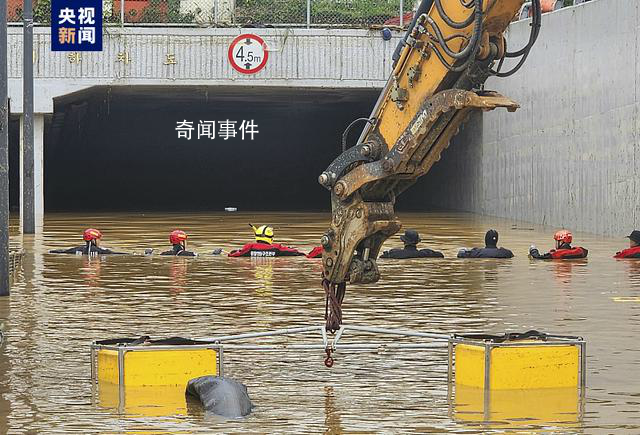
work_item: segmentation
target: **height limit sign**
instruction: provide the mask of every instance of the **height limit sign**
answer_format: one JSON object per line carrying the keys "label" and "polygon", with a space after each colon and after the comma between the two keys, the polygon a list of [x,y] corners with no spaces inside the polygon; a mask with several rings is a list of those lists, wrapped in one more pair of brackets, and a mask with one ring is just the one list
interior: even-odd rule
{"label": "height limit sign", "polygon": [[231,66],[237,71],[243,74],[255,74],[262,70],[266,65],[268,58],[268,52],[265,48],[266,46],[264,40],[258,36],[253,34],[243,34],[234,39],[229,48],[228,55]]}

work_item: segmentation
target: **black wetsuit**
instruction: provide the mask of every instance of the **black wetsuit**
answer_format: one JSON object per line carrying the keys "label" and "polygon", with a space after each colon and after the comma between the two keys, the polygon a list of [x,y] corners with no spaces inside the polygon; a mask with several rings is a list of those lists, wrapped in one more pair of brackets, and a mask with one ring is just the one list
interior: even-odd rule
{"label": "black wetsuit", "polygon": [[118,254],[121,255],[126,253],[116,252],[109,249],[99,247],[92,243],[88,243],[84,246],[75,247],[66,249],[51,250],[50,253],[65,254],[88,255]]}
{"label": "black wetsuit", "polygon": [[161,253],[160,255],[164,255],[169,256],[169,255],[176,256],[191,256],[193,257],[197,255],[195,253],[190,251],[186,251],[181,245],[173,245],[173,246],[172,250],[166,251]]}
{"label": "black wetsuit", "polygon": [[513,252],[505,248],[493,246],[487,246],[484,248],[474,248],[470,250],[460,251],[457,256],[459,258],[504,258],[504,259],[513,257]]}
{"label": "black wetsuit", "polygon": [[405,245],[405,248],[395,248],[385,252],[379,257],[382,258],[400,259],[421,258],[444,258],[444,255],[440,252],[429,249],[422,249],[418,250],[416,245]]}

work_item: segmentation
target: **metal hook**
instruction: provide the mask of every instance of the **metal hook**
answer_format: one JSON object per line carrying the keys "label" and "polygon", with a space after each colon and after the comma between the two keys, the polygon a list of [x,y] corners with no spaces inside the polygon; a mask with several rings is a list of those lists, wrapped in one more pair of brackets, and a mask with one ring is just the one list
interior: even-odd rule
{"label": "metal hook", "polygon": [[332,351],[331,347],[327,346],[326,350],[327,357],[325,358],[324,363],[327,368],[331,368],[334,364],[334,360],[331,355]]}

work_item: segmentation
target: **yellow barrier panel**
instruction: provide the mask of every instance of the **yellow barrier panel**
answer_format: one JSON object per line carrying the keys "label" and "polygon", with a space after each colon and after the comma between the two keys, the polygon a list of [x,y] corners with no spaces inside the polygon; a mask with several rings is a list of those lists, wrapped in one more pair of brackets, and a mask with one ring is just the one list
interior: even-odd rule
{"label": "yellow barrier panel", "polygon": [[586,342],[582,337],[547,334],[536,331],[529,331],[525,333],[512,333],[501,335],[494,335],[477,333],[453,334],[448,339],[449,352],[448,381],[453,383],[455,366],[455,384],[465,386],[489,390],[524,390],[554,388],[579,388],[582,393],[586,385]]}
{"label": "yellow barrier panel", "polygon": [[[530,346],[504,347],[493,347],[489,349],[490,354],[489,389],[529,389],[577,387],[580,362],[579,347],[574,345],[549,345],[544,342],[533,340],[518,342],[532,344]],[[486,348],[482,345],[459,344],[455,346],[456,384],[480,388],[485,388],[485,370]]]}
{"label": "yellow barrier panel", "polygon": [[184,389],[189,380],[201,376],[219,374],[218,353],[216,349],[209,347],[183,345],[171,347],[163,346],[156,349],[151,346],[138,347],[112,346],[97,349],[97,378],[100,383],[104,382],[127,387],[162,386],[178,386]]}

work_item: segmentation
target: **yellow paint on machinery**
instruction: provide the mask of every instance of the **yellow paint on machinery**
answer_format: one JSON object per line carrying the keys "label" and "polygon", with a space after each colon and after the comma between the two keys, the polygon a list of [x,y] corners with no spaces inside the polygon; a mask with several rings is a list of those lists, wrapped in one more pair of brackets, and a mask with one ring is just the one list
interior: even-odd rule
{"label": "yellow paint on machinery", "polygon": [[578,389],[574,387],[564,388],[550,388],[526,390],[492,390],[488,396],[483,389],[456,385],[452,414],[455,419],[467,422],[489,422],[491,428],[551,424],[562,426],[574,424],[580,421],[582,412],[580,406]]}
{"label": "yellow paint on machinery", "polygon": [[121,413],[151,417],[183,415],[187,415],[187,404],[184,386],[162,386],[140,387],[124,387],[121,389],[119,385],[106,382],[101,382],[98,387],[98,405],[104,408],[115,409]]}
{"label": "yellow paint on machinery", "polygon": [[[394,76],[399,88],[407,90],[407,99],[401,108],[387,95],[384,103],[373,116],[377,119],[381,134],[390,150],[402,134],[406,131],[423,102],[437,92],[450,72],[432,51],[438,49],[446,61],[453,65],[454,60],[441,49],[425,47],[421,49],[409,50],[405,49],[394,70]],[[493,40],[502,45],[504,31],[523,4],[525,0],[484,0],[484,33],[481,38],[480,53],[488,51],[488,41]],[[434,3],[429,11],[429,15],[441,30],[445,40],[455,35],[463,35],[468,38],[473,34],[474,23],[461,30],[455,29],[447,25],[437,11]],[[455,21],[462,22],[473,13],[473,9],[465,8],[461,1],[443,2],[446,13]],[[447,42],[453,52],[461,51],[466,39],[456,37]],[[429,36],[423,34],[418,40],[427,45]],[[426,23],[427,30],[433,34],[433,28]],[[386,90],[388,94],[392,92],[393,86]],[[417,77],[413,71],[419,71]]]}
{"label": "yellow paint on machinery", "polygon": [[[201,376],[218,374],[217,353],[215,349],[190,346],[185,345],[168,349],[152,349],[152,346],[146,346],[142,349],[133,347],[123,347],[124,351],[122,368],[123,372],[123,386],[128,387],[161,386],[180,386],[183,392],[189,380]],[[97,354],[97,377],[99,382],[104,382],[119,385],[119,376],[118,350],[108,349],[98,349]]]}
{"label": "yellow paint on machinery", "polygon": [[[579,345],[551,343],[537,340],[524,340],[516,343],[531,343],[531,346],[514,346],[494,347],[490,348],[489,390],[532,389],[578,387],[579,381],[580,359]],[[481,344],[477,345],[469,344],[456,344],[455,349],[455,384],[485,389],[485,346]]]}

